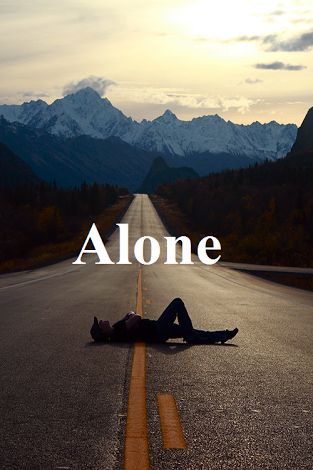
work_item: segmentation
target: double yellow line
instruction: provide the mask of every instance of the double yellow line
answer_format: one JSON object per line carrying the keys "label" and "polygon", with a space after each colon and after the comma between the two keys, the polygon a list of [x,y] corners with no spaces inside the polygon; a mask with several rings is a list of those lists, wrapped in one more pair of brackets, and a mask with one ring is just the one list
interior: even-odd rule
{"label": "double yellow line", "polygon": [[[150,464],[148,442],[147,412],[146,407],[146,347],[145,343],[135,343],[130,381],[128,404],[128,410],[126,426],[125,449],[125,454],[124,458],[125,466],[125,470],[150,470]],[[137,286],[137,296],[136,313],[143,316],[142,301],[142,271],[140,268],[139,272]]]}
{"label": "double yellow line", "polygon": [[[134,348],[132,367],[129,390],[124,456],[124,470],[150,470],[150,464],[148,438],[148,430],[146,400],[146,347],[145,343],[135,343]],[[167,394],[158,394],[158,404],[164,448],[185,448],[186,444],[179,417],[174,396]],[[137,287],[137,293],[136,312],[143,317],[142,280],[142,271],[140,267],[138,276]]]}

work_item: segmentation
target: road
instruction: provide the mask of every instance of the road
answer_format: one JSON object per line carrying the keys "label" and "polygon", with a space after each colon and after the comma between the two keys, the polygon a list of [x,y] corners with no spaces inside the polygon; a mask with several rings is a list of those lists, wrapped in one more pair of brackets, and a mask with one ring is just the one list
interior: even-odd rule
{"label": "road", "polygon": [[262,265],[243,263],[224,262],[220,261],[220,266],[228,267],[232,269],[236,269],[245,271],[260,272],[264,271],[266,272],[283,273],[298,274],[302,274],[313,275],[313,268],[293,267],[274,266],[266,265]]}
{"label": "road", "polygon": [[[164,265],[161,258],[157,264],[141,267],[143,307],[145,317],[156,318],[173,297],[182,297],[196,326],[210,329],[239,328],[239,334],[229,345],[195,346],[189,347],[176,341],[165,345],[147,345],[145,355],[147,363],[146,388],[150,469],[157,470],[312,469],[313,377],[312,373],[313,293],[283,286],[221,266],[208,267],[196,262],[193,266]],[[136,309],[139,265],[134,259],[131,265],[95,265],[93,255],[88,255],[86,266],[74,266],[70,260],[37,270],[0,276],[0,356],[1,390],[0,394],[1,436],[0,468],[22,470],[78,469],[115,470],[124,468],[125,425],[128,413],[128,396],[132,364],[133,346],[128,344],[94,344],[88,335],[93,315],[114,321],[131,309]],[[130,247],[141,235],[152,235],[162,242],[166,232],[147,195],[137,195],[122,221],[130,226]],[[163,449],[156,396],[159,392],[175,396],[181,424],[187,445],[186,449]],[[112,259],[118,260],[118,233],[114,232],[106,246]]]}

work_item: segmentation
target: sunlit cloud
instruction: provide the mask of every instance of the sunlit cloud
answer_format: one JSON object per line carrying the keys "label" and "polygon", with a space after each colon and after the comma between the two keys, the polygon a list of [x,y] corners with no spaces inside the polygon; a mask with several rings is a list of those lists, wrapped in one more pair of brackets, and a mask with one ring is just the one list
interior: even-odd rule
{"label": "sunlit cloud", "polygon": [[32,99],[47,98],[49,97],[49,95],[43,92],[33,91],[26,91],[22,93],[21,92],[21,96],[26,99],[28,98]]}
{"label": "sunlit cloud", "polygon": [[139,91],[133,91],[124,95],[124,99],[129,102],[150,104],[155,105],[172,106],[186,108],[197,110],[212,110],[227,111],[231,109],[236,109],[241,115],[245,113],[260,100],[248,98],[243,96],[224,97],[226,96],[205,96],[198,94],[191,94],[172,91],[153,89],[146,89]]}
{"label": "sunlit cloud", "polygon": [[[278,119],[300,123],[306,110],[313,104],[311,79],[313,38],[312,0],[246,0],[210,2],[206,0],[135,0],[75,0],[0,0],[0,61],[2,68],[0,79],[0,102],[19,103],[31,99],[43,98],[50,103],[64,94],[74,92],[81,87],[90,86],[109,98],[118,107],[136,119],[148,118],[154,119],[168,106],[184,120],[215,112],[235,121],[245,122],[261,119],[265,120],[276,109]],[[284,74],[284,80],[276,80],[279,73]],[[287,102],[297,102],[290,107]],[[272,103],[266,107],[265,101]]]}
{"label": "sunlit cloud", "polygon": [[268,16],[281,16],[285,14],[285,11],[283,10],[276,10],[274,11],[270,11],[272,12],[268,13]]}
{"label": "sunlit cloud", "polygon": [[238,36],[238,37],[227,40],[224,42],[249,42],[262,41],[263,37],[259,35],[241,35],[243,36]]}
{"label": "sunlit cloud", "polygon": [[247,78],[245,81],[246,84],[253,85],[263,83],[263,80],[259,79],[255,79]]}

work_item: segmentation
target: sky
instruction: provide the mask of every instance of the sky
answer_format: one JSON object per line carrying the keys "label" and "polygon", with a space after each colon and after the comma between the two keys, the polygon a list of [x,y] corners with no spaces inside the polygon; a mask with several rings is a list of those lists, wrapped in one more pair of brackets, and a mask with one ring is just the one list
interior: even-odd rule
{"label": "sky", "polygon": [[0,0],[0,103],[20,103],[40,98],[50,102],[86,85],[92,86],[128,116],[138,120],[155,118],[169,108],[181,119],[186,120],[209,114],[217,114],[236,123],[268,122],[273,120],[300,125],[307,111],[313,104],[313,0],[64,0]]}

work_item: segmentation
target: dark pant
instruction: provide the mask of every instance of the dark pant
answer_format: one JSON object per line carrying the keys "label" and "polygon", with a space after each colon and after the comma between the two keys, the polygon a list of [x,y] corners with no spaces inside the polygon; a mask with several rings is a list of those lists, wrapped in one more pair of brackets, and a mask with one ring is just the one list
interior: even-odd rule
{"label": "dark pant", "polygon": [[[157,321],[158,335],[160,341],[165,341],[170,338],[184,338],[188,343],[197,344],[209,344],[225,340],[226,331],[217,331],[213,332],[194,329],[190,318],[183,301],[179,298],[175,298],[166,308]],[[178,324],[174,323],[177,317]]]}

